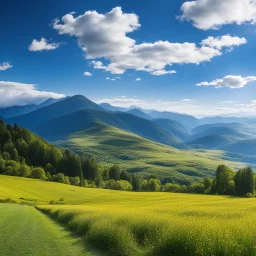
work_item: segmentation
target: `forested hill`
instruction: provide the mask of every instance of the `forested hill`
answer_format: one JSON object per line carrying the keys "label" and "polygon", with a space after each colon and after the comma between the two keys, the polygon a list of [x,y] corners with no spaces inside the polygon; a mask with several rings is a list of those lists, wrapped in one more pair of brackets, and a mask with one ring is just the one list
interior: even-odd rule
{"label": "forested hill", "polygon": [[41,138],[35,135],[29,131],[16,125],[12,126],[0,121],[0,173],[17,176],[28,176],[31,169],[30,167],[40,167],[45,169],[45,171],[52,175],[60,172],[66,175],[73,177],[78,176],[78,177],[89,176],[85,168],[83,170],[82,165],[88,164],[86,159],[75,154],[68,150],[60,149],[53,145],[48,143]]}

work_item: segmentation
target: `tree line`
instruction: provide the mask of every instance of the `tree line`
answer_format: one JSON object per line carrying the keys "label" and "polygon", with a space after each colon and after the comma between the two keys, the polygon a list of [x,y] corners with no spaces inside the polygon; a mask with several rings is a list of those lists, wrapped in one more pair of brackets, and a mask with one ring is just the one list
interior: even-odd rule
{"label": "tree line", "polygon": [[224,165],[218,166],[215,179],[205,178],[187,185],[183,185],[173,182],[168,182],[169,179],[160,180],[154,175],[143,177],[137,174],[130,174],[125,170],[121,170],[119,166],[115,165],[110,167],[99,165],[97,161],[92,157],[79,156],[68,149],[61,149],[45,141],[31,132],[15,124],[14,126],[7,124],[0,120],[0,174],[34,178],[69,184],[79,186],[92,187],[96,187],[119,190],[134,191],[168,192],[212,194],[226,195],[245,196],[250,197],[254,195],[256,186],[256,177],[251,167],[247,167],[236,172]]}

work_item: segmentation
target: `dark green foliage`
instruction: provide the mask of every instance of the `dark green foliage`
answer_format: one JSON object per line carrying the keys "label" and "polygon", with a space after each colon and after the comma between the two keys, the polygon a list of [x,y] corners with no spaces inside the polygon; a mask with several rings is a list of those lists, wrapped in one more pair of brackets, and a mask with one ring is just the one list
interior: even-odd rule
{"label": "dark green foliage", "polygon": [[216,172],[216,193],[224,195],[228,195],[230,191],[230,186],[229,181],[233,180],[234,178],[234,171],[224,165],[219,165]]}
{"label": "dark green foliage", "polygon": [[255,184],[255,179],[253,171],[250,167],[246,167],[246,168],[240,170],[236,173],[235,178],[235,190],[236,194],[240,196],[244,196],[248,193],[254,194]]}
{"label": "dark green foliage", "polygon": [[44,180],[45,179],[46,179],[45,173],[44,169],[37,167],[38,168],[33,168],[31,171],[31,178],[40,179]]}
{"label": "dark green foliage", "polygon": [[120,176],[121,172],[119,167],[117,165],[113,165],[115,166],[110,167],[109,172],[109,178],[114,180],[116,181],[120,180]]}

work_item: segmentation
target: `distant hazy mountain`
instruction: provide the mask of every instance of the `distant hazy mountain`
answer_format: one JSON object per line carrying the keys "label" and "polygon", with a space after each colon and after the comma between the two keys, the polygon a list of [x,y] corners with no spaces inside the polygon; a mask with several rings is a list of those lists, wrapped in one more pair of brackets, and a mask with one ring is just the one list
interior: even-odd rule
{"label": "distant hazy mountain", "polygon": [[26,114],[38,109],[49,105],[59,101],[63,99],[53,99],[51,98],[38,105],[33,104],[22,106],[14,106],[0,109],[0,117],[4,118],[5,119],[22,115]]}
{"label": "distant hazy mountain", "polygon": [[187,139],[191,134],[191,133],[184,128],[181,124],[173,120],[167,119],[154,119],[153,122],[154,122],[169,133],[172,134],[177,137],[183,141]]}
{"label": "distant hazy mountain", "polygon": [[8,119],[6,121],[10,123],[15,123],[19,124],[24,127],[29,128],[37,127],[39,125],[47,122],[53,119],[79,110],[84,109],[103,110],[102,108],[95,103],[91,101],[85,97],[80,95],[76,95],[76,96],[71,97],[44,107],[34,111],[28,114]]}
{"label": "distant hazy mountain", "polygon": [[100,106],[106,110],[111,111],[121,111],[125,112],[129,110],[129,108],[120,107],[112,106],[111,104],[107,103],[102,103],[98,105]]}
{"label": "distant hazy mountain", "polygon": [[255,125],[251,125],[240,123],[235,122],[233,123],[219,123],[213,124],[201,125],[193,129],[192,132],[194,134],[191,139],[195,139],[212,133],[217,133],[229,135],[232,135],[246,139],[247,138],[251,138],[256,136],[256,127]]}
{"label": "distant hazy mountain", "polygon": [[226,151],[240,154],[250,156],[255,156],[256,148],[256,139],[251,139],[253,140],[244,140],[231,144],[230,144],[220,147],[221,150],[225,150]]}
{"label": "distant hazy mountain", "polygon": [[153,117],[147,114],[141,110],[136,108],[132,109],[126,112],[134,115],[135,115],[139,117],[151,120]]}
{"label": "distant hazy mountain", "polygon": [[168,112],[151,111],[150,114],[152,116],[155,118],[168,119],[173,120],[179,123],[184,127],[189,130],[199,125],[199,121],[198,119],[194,117],[189,115],[176,113]]}
{"label": "distant hazy mountain", "polygon": [[151,121],[131,114],[120,112],[111,112],[99,110],[84,109],[82,110],[58,117],[50,121],[43,124],[37,126],[34,131],[45,138],[53,141],[54,140],[64,139],[67,136],[75,132],[81,131],[88,128],[92,122],[99,122],[114,126],[122,129],[128,131],[132,132],[141,136],[160,143],[172,146],[178,148],[187,148],[179,139],[163,130],[158,125]]}
{"label": "distant hazy mountain", "polygon": [[200,119],[200,123],[201,125],[208,124],[225,123],[237,123],[252,124],[256,124],[256,118],[250,117],[233,117],[219,116],[215,116],[213,117],[208,117],[202,118]]}
{"label": "distant hazy mountain", "polygon": [[199,149],[216,149],[225,145],[229,144],[234,143],[240,140],[240,139],[236,137],[231,135],[219,134],[210,134],[195,140],[187,142],[187,145]]}

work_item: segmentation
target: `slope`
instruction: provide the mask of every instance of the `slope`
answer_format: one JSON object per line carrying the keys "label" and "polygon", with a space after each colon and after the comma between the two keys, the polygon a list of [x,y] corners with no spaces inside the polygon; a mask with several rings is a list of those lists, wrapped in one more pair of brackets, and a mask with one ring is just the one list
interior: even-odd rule
{"label": "slope", "polygon": [[247,156],[255,156],[256,148],[256,139],[251,139],[253,140],[242,140],[238,142],[230,144],[220,147],[220,149],[230,152],[241,154]]}
{"label": "slope", "polygon": [[178,138],[182,140],[183,140],[187,139],[190,135],[190,132],[185,129],[182,125],[177,122],[173,120],[167,119],[154,119],[153,122],[154,122],[169,133],[172,134]]}
{"label": "slope", "polygon": [[228,135],[232,135],[243,138],[248,138],[256,136],[256,126],[233,122],[235,123],[222,123],[210,124],[202,125],[195,127],[192,131],[192,133],[198,137],[198,136],[207,135],[211,133],[219,133]]}
{"label": "slope", "polygon": [[22,127],[29,128],[31,129],[60,116],[64,115],[83,109],[87,109],[102,110],[102,108],[95,103],[91,101],[85,97],[80,95],[76,95],[76,96],[71,97],[45,107],[39,109],[32,112],[28,114],[5,120],[10,123],[16,123],[22,126]]}
{"label": "slope", "polygon": [[140,110],[141,109],[133,108],[135,109],[130,109],[132,110],[127,111],[127,113],[132,114],[136,116],[150,120],[153,118],[149,115]]}
{"label": "slope", "polygon": [[64,99],[53,99],[51,98],[47,100],[38,105],[33,104],[22,106],[14,106],[0,109],[0,117],[5,118],[3,119],[15,117],[17,116],[24,115],[31,112],[43,107],[50,105]]}
{"label": "slope", "polygon": [[52,141],[62,139],[71,134],[85,129],[89,126],[91,122],[95,122],[98,121],[104,123],[132,132],[149,139],[168,145],[179,148],[186,148],[186,146],[174,136],[169,134],[163,130],[157,125],[151,121],[130,114],[119,112],[113,112],[93,110],[84,109],[67,115],[65,115],[50,121],[47,123],[41,125],[34,129],[36,133],[45,138]]}
{"label": "slope", "polygon": [[211,149],[215,149],[222,146],[233,143],[239,141],[239,138],[231,135],[227,135],[223,134],[214,133],[205,136],[198,139],[187,142],[187,146],[188,145],[195,148]]}
{"label": "slope", "polygon": [[151,111],[150,114],[152,116],[155,118],[168,119],[173,120],[179,123],[184,127],[189,130],[195,127],[199,124],[199,120],[196,118],[192,116],[184,114],[169,112],[163,112],[155,111]]}
{"label": "slope", "polygon": [[184,150],[180,150],[159,144],[153,142],[136,135],[102,123],[93,123],[89,128],[77,133],[70,135],[66,140],[57,142],[58,145],[71,148],[75,152],[82,154],[95,156],[99,162],[111,165],[115,163],[126,169],[130,172],[137,172],[143,175],[155,174],[159,177],[173,177],[182,183],[190,181],[197,177],[210,176],[214,174],[217,164],[224,163],[235,168],[239,168],[243,164],[223,160],[225,153],[221,151],[204,151],[200,152]]}

